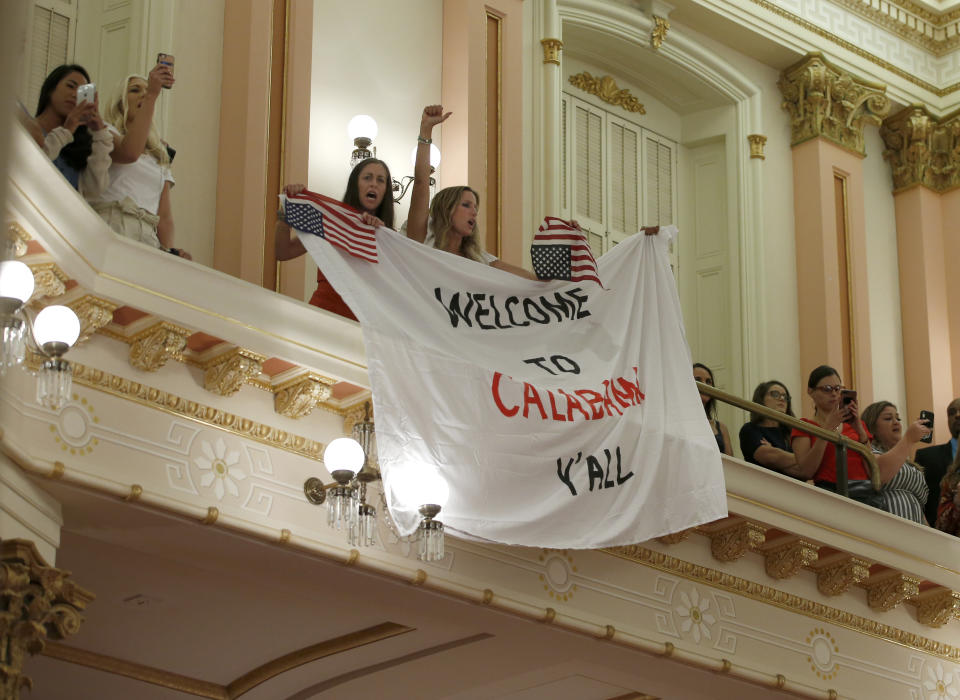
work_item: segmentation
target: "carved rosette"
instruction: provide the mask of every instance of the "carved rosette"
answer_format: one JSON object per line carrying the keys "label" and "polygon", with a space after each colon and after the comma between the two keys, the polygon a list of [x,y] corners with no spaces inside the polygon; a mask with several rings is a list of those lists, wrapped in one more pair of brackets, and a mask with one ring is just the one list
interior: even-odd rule
{"label": "carved rosette", "polygon": [[86,295],[68,304],[70,308],[76,313],[80,321],[81,329],[79,337],[75,345],[85,342],[95,333],[112,321],[113,313],[119,305],[93,295]]}
{"label": "carved rosette", "polygon": [[819,546],[804,539],[797,539],[775,546],[764,551],[765,567],[769,576],[778,579],[786,579],[795,575],[804,567],[808,566],[817,560],[818,556]]}
{"label": "carved rosette", "polygon": [[168,322],[161,322],[155,324],[135,335],[131,340],[130,355],[130,362],[132,366],[147,371],[154,371],[165,365],[169,359],[181,360],[188,336],[192,333],[188,330]]}
{"label": "carved rosette", "polygon": [[204,385],[207,390],[224,396],[230,396],[236,393],[246,383],[260,374],[266,357],[242,348],[234,348],[213,358],[204,364]]}
{"label": "carved rosette", "polygon": [[657,49],[661,46],[670,28],[670,24],[667,18],[655,15],[653,15],[653,25],[651,31],[651,44],[652,48]]}
{"label": "carved rosette", "polygon": [[819,569],[817,573],[817,583],[818,589],[823,595],[834,596],[844,593],[852,587],[868,579],[870,562],[853,556],[847,556],[841,560]]}
{"label": "carved rosette", "polygon": [[4,257],[21,257],[25,255],[27,251],[27,245],[31,237],[24,228],[15,222],[9,222],[4,235]]}
{"label": "carved rosette", "polygon": [[563,47],[562,40],[554,38],[546,38],[541,40],[541,44],[543,48],[543,63],[548,63],[560,65],[560,53]]}
{"label": "carved rosette", "polygon": [[318,405],[330,397],[333,380],[311,373],[287,381],[274,389],[274,395],[275,411],[282,415],[296,419],[306,416]]}
{"label": "carved rosette", "polygon": [[639,101],[628,89],[620,89],[611,76],[595,77],[585,71],[569,77],[570,84],[588,93],[596,96],[607,103],[622,107],[627,111],[642,114],[646,113],[645,107]]}
{"label": "carved rosette", "polygon": [[[918,595],[920,579],[899,572],[888,575],[884,574],[879,577],[872,577],[867,582],[868,604],[874,610],[887,611],[895,608],[905,601]],[[873,578],[879,578],[874,582]]]}
{"label": "carved rosette", "polygon": [[766,528],[755,523],[743,521],[715,531],[710,531],[706,533],[711,540],[711,551],[714,557],[720,561],[728,562],[736,560],[742,557],[748,552],[756,549],[764,543]]}
{"label": "carved rosette", "polygon": [[77,632],[84,618],[79,614],[95,596],[69,579],[70,574],[47,565],[31,541],[12,539],[0,541],[0,698],[19,698],[22,687],[32,688],[32,680],[22,674],[26,655],[35,655],[43,650],[46,638],[59,640]]}
{"label": "carved rosette", "polygon": [[915,106],[906,108],[883,122],[880,133],[886,147],[883,156],[890,164],[894,187],[897,190],[920,184],[939,193],[960,185],[960,113],[941,120],[934,119],[923,107]]}
{"label": "carved rosette", "polygon": [[919,623],[934,627],[941,627],[956,616],[960,616],[960,593],[946,589],[937,589],[926,591],[918,596],[917,616]]}
{"label": "carved rosette", "polygon": [[790,141],[794,146],[816,137],[823,137],[859,154],[865,154],[863,128],[870,123],[879,124],[890,110],[890,101],[885,94],[886,87],[864,81],[831,65],[820,54],[810,54],[803,60],[784,71],[777,83],[785,100],[781,104],[790,114],[792,136]]}
{"label": "carved rosette", "polygon": [[35,288],[31,301],[44,297],[57,297],[63,295],[66,291],[66,282],[70,279],[59,267],[56,263],[51,262],[29,265],[34,275]]}

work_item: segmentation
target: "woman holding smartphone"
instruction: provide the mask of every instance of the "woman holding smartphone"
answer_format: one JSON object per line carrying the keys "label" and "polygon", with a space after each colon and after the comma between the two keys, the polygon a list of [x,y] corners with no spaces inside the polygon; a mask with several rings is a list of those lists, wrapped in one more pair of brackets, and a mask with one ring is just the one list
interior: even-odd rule
{"label": "woman holding smartphone", "polygon": [[893,514],[925,525],[924,508],[930,492],[922,471],[911,461],[916,444],[929,431],[926,423],[918,420],[904,431],[897,407],[889,401],[880,401],[870,405],[863,411],[863,419],[873,438],[871,444],[874,454],[882,455],[895,450],[906,451],[905,459],[895,473],[884,483],[880,493],[883,503],[883,509]]}
{"label": "woman holding smartphone", "polygon": [[97,96],[93,85],[83,91],[89,96],[83,100],[77,91],[90,83],[89,75],[82,66],[70,64],[57,67],[48,75],[42,84],[35,116],[31,118],[24,108],[20,115],[20,121],[72,186],[87,197],[96,197],[105,189],[109,181],[108,170],[111,162],[110,153],[115,144],[99,113]]}
{"label": "woman holding smartphone", "polygon": [[190,259],[189,253],[173,248],[174,230],[170,194],[174,181],[170,168],[170,159],[166,146],[160,138],[153,121],[156,102],[162,88],[172,86],[174,80],[170,66],[158,63],[147,77],[132,75],[123,80],[107,104],[105,115],[114,143],[109,185],[100,196],[91,200],[91,205],[118,234]]}

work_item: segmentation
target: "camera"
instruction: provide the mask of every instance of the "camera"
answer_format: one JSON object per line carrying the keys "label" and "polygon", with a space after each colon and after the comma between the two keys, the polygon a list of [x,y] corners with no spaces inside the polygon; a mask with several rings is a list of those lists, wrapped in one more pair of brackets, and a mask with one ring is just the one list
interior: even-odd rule
{"label": "camera", "polygon": [[[841,391],[841,402],[842,406],[846,407],[857,399],[857,393],[855,390],[845,389]],[[855,422],[852,416],[845,419],[845,422],[851,423]]]}
{"label": "camera", "polygon": [[92,103],[95,101],[96,93],[96,86],[93,82],[79,86],[77,89],[77,105],[87,102]]}
{"label": "camera", "polygon": [[[175,59],[174,55],[163,53],[158,53],[157,58],[157,63],[170,67],[171,73],[172,75],[174,67]],[[165,89],[170,89],[171,85],[165,84],[161,86]]]}
{"label": "camera", "polygon": [[920,441],[926,443],[932,443],[933,435],[934,415],[933,411],[923,410],[920,413],[919,420],[926,422],[927,427],[929,427],[931,431],[927,436],[923,437]]}

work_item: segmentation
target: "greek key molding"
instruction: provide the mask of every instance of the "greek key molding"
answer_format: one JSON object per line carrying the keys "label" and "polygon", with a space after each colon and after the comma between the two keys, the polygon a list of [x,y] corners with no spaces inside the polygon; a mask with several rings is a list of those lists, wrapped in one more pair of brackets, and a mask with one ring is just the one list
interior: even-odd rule
{"label": "greek key molding", "polygon": [[861,155],[865,154],[863,128],[870,123],[879,125],[890,109],[890,101],[885,94],[886,88],[860,79],[830,64],[819,53],[812,53],[782,73],[778,85],[784,98],[781,106],[790,114],[791,130],[791,145],[795,146],[813,138],[822,137]]}
{"label": "greek key molding", "polygon": [[905,108],[882,122],[880,133],[886,148],[882,155],[890,164],[895,192],[915,185],[922,185],[939,193],[960,186],[960,113],[955,113],[942,119],[935,119],[922,105]]}
{"label": "greek key molding", "polygon": [[588,93],[596,96],[607,103],[621,107],[629,112],[646,114],[645,107],[639,101],[628,89],[620,89],[613,77],[609,76],[596,77],[585,71],[569,77],[570,84]]}
{"label": "greek key molding", "polygon": [[266,357],[242,348],[233,348],[208,360],[203,366],[204,374],[204,385],[207,390],[222,396],[230,396],[238,392],[243,385],[259,375]]}
{"label": "greek key molding", "polygon": [[956,663],[960,663],[960,647],[950,645],[842,610],[721,571],[695,564],[637,545],[601,549],[606,553],[693,581],[698,582],[803,615],[911,648]]}
{"label": "greek key molding", "polygon": [[274,387],[274,406],[277,413],[290,418],[298,419],[309,415],[313,409],[329,398],[331,394],[333,381],[320,375],[310,372],[305,375],[301,375]]}
{"label": "greek key molding", "polygon": [[169,359],[182,360],[188,337],[192,335],[192,331],[166,321],[161,321],[149,327],[138,333],[130,339],[130,364],[136,368],[147,371],[155,371],[164,366]]}
{"label": "greek key molding", "polygon": [[[324,443],[313,440],[187,399],[168,392],[72,361],[74,383],[139,403],[145,406],[202,423],[260,443],[319,461],[324,448]],[[37,365],[35,356],[30,363]]]}

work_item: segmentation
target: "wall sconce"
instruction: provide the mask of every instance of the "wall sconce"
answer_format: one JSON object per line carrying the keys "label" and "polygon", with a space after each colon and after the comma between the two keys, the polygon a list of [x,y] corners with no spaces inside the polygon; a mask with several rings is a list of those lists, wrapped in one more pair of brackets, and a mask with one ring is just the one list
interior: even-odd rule
{"label": "wall sconce", "polygon": [[[400,180],[392,179],[392,189],[394,193],[399,192],[400,194],[394,197],[394,202],[399,203],[404,196],[414,180],[414,176],[405,176]],[[431,195],[436,184],[435,180],[432,176],[439,164],[441,159],[441,153],[438,147],[434,144],[430,144],[430,174],[429,185],[431,189]],[[416,155],[418,146],[415,146],[411,153],[411,165],[415,167],[416,159]]]}
{"label": "wall sconce", "polygon": [[[366,403],[364,420],[354,424],[353,438],[339,438],[332,441],[324,451],[324,462],[334,479],[333,483],[325,485],[319,478],[311,477],[304,484],[304,493],[309,503],[316,505],[328,504],[327,526],[340,530],[346,530],[350,546],[370,546],[374,543],[376,526],[376,509],[366,502],[368,484],[381,478],[379,470],[373,466],[375,451],[375,434],[373,422],[370,418],[370,404]],[[436,517],[449,497],[449,486],[436,470],[428,468],[408,469],[398,483],[400,490],[397,497],[406,504],[420,504],[418,508],[422,518],[417,530],[416,538],[419,542],[418,558],[425,561],[435,561],[444,558],[444,526]]]}
{"label": "wall sconce", "polygon": [[57,410],[69,399],[72,383],[72,366],[62,357],[78,339],[80,331],[80,322],[73,310],[66,306],[54,305],[43,308],[32,320],[25,305],[35,289],[33,274],[29,267],[20,261],[8,260],[0,264],[0,377],[11,367],[22,364],[28,344],[45,358],[37,375],[37,399],[40,404],[52,410]]}
{"label": "wall sconce", "polygon": [[369,148],[378,133],[377,123],[373,118],[367,115],[356,115],[349,121],[347,129],[349,138],[353,141],[355,148],[352,152],[350,162],[351,170],[358,163],[366,158],[375,157],[376,149],[371,152]]}

